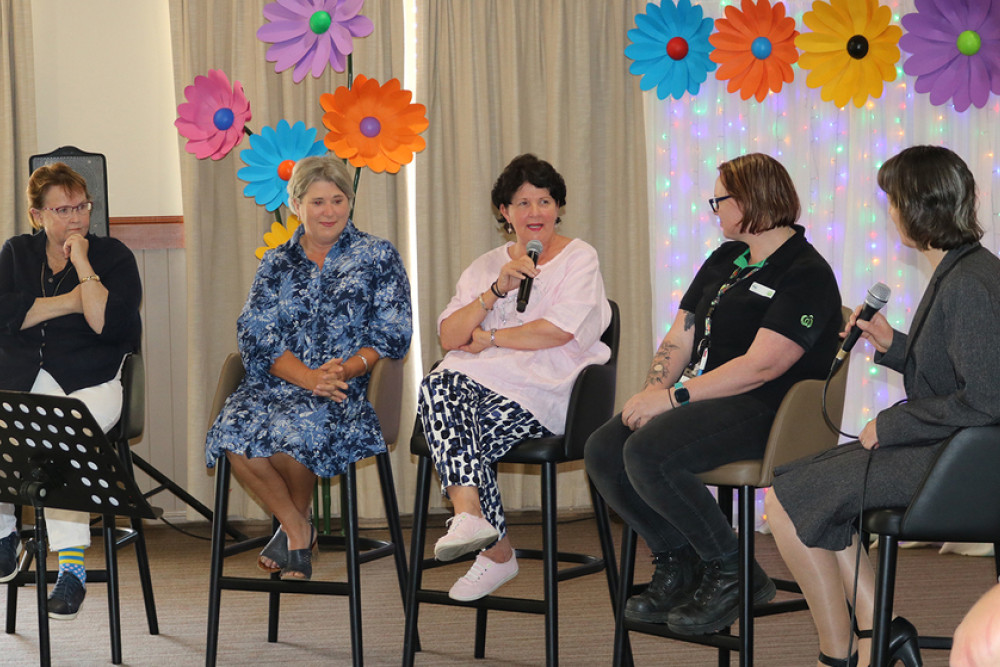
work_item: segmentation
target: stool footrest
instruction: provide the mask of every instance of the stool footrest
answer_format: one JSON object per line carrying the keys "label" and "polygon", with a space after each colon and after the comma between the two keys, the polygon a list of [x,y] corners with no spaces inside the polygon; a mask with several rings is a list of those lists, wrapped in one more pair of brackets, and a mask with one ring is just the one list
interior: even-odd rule
{"label": "stool footrest", "polygon": [[538,614],[546,614],[546,601],[541,599],[517,598],[489,595],[474,601],[459,601],[451,599],[445,591],[429,590],[423,589],[417,592],[417,598],[419,602],[481,609],[507,611]]}

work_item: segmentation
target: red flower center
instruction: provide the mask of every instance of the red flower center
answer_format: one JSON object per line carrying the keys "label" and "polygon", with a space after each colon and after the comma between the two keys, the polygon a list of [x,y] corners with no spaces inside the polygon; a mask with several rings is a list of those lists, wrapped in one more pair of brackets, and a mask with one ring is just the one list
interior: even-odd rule
{"label": "red flower center", "polygon": [[675,61],[683,59],[689,53],[689,46],[687,41],[683,37],[677,36],[668,41],[666,49],[667,55]]}
{"label": "red flower center", "polygon": [[278,166],[277,171],[279,178],[285,181],[289,181],[294,167],[296,163],[294,160],[289,159],[281,162]]}

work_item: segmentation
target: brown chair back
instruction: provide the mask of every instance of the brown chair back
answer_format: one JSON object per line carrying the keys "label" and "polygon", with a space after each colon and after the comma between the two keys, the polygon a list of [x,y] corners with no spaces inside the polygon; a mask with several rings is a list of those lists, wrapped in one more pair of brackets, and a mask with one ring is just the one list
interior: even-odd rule
{"label": "brown chair back", "polygon": [[[719,486],[742,486],[746,485],[763,488],[771,485],[774,468],[797,459],[816,454],[836,446],[839,435],[825,421],[822,411],[824,380],[809,379],[797,382],[786,394],[776,414],[762,459],[739,461],[724,465],[699,475],[700,479],[707,484]],[[831,381],[826,397],[827,412],[834,424],[839,428],[841,424],[850,360],[850,354]],[[848,307],[841,307],[845,324],[852,311]]]}
{"label": "brown chair back", "polygon": [[[394,443],[398,436],[403,384],[403,360],[381,358],[375,365],[371,373],[367,395],[368,399],[372,404],[378,417],[383,435],[387,445]],[[240,355],[232,352],[224,362],[213,400],[209,425],[213,423],[229,395],[234,392],[246,374]]]}

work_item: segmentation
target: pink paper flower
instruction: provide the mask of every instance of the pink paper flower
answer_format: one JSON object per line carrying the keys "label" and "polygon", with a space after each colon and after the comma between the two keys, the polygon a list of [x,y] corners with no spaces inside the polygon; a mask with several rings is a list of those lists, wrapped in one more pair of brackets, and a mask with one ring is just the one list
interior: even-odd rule
{"label": "pink paper flower", "polygon": [[266,5],[263,10],[264,17],[271,22],[259,28],[257,35],[259,40],[273,44],[268,50],[266,56],[268,61],[276,62],[275,71],[280,72],[294,66],[293,81],[300,82],[310,70],[314,78],[319,78],[328,64],[336,71],[343,72],[346,65],[346,56],[353,52],[353,38],[366,36],[372,33],[374,26],[371,20],[359,14],[364,0],[280,0]]}
{"label": "pink paper flower", "polygon": [[250,105],[240,82],[236,80],[231,86],[226,75],[220,70],[209,70],[207,76],[197,76],[193,85],[187,86],[183,92],[188,102],[178,105],[178,117],[174,123],[180,134],[188,139],[185,149],[200,159],[210,157],[215,161],[227,155],[243,139],[245,123],[251,119]]}
{"label": "pink paper flower", "polygon": [[979,108],[985,107],[991,91],[1000,95],[1000,0],[915,0],[916,11],[903,16],[901,22],[908,32],[900,39],[900,47],[912,54],[903,65],[904,73],[915,77],[914,90],[919,93],[929,93],[930,101],[933,105],[941,105],[951,99],[957,112],[965,111],[971,104]]}

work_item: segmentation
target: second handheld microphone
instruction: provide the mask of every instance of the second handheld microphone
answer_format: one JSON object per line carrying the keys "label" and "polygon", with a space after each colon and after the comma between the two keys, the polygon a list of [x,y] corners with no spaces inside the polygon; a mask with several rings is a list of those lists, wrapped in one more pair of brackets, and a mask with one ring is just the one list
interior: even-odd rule
{"label": "second handheld microphone", "polygon": [[[526,309],[533,283],[533,277],[527,275],[521,282],[518,291],[516,303],[516,312],[522,312]],[[526,248],[528,257],[532,259],[533,263],[537,265],[539,257],[543,250],[543,244],[537,240],[532,240],[527,243]]]}
{"label": "second handheld microphone", "polygon": [[[885,284],[879,281],[868,290],[864,306],[856,319],[868,321],[888,302],[891,292],[890,288]],[[831,368],[831,373],[835,373],[856,343],[862,332],[856,325],[848,332]]]}

